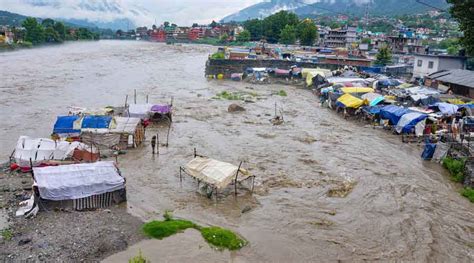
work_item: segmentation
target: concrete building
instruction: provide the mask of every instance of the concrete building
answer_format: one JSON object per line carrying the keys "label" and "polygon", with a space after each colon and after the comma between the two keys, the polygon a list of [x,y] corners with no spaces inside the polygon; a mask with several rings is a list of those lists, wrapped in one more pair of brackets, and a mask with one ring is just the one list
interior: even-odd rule
{"label": "concrete building", "polygon": [[354,42],[356,42],[357,35],[356,32],[356,27],[347,26],[346,27],[339,29],[330,30],[325,36],[324,45],[325,47],[336,48],[350,48]]}
{"label": "concrete building", "polygon": [[418,79],[423,78],[430,74],[443,70],[461,69],[465,69],[467,57],[444,55],[417,54],[416,54],[414,59],[413,72],[413,77]]}

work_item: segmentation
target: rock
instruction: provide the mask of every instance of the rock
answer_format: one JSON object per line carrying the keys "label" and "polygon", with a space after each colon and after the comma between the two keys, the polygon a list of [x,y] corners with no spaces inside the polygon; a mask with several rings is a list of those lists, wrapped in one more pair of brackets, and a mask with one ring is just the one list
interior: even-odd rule
{"label": "rock", "polygon": [[24,239],[20,239],[18,243],[19,246],[21,246],[29,243],[33,240],[30,238],[22,238]]}
{"label": "rock", "polygon": [[241,213],[245,213],[251,211],[252,208],[250,206],[246,206],[242,209]]}
{"label": "rock", "polygon": [[243,111],[247,110],[243,107],[236,104],[231,104],[230,106],[229,104],[228,111],[229,112],[235,112]]}

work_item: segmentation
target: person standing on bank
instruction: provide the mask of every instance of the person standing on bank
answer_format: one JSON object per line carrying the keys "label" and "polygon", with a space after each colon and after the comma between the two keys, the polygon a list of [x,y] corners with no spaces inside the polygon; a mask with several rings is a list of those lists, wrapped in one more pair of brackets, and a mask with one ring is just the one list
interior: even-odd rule
{"label": "person standing on bank", "polygon": [[152,154],[155,154],[155,148],[157,139],[156,135],[154,135],[151,140],[152,152]]}

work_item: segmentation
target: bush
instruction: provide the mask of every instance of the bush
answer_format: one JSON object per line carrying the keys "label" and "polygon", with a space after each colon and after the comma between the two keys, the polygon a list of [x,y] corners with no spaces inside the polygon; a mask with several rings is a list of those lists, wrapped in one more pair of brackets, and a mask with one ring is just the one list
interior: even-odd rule
{"label": "bush", "polygon": [[452,177],[452,180],[456,182],[463,182],[464,180],[464,171],[465,159],[455,159],[451,157],[447,157],[443,159],[443,165],[450,173]]}
{"label": "bush", "polygon": [[466,187],[461,190],[461,195],[467,198],[472,202],[474,203],[474,189],[470,187]]}
{"label": "bush", "polygon": [[222,52],[217,52],[211,55],[211,59],[225,59],[225,54]]}
{"label": "bush", "polygon": [[9,229],[5,229],[0,231],[2,237],[5,241],[9,241],[12,240],[13,236],[13,232]]}
{"label": "bush", "polygon": [[246,245],[246,241],[240,238],[234,233],[232,231],[228,230],[218,227],[207,227],[205,228],[201,228],[201,233],[204,239],[209,243],[219,248],[226,248],[230,250],[234,250],[239,249]]}
{"label": "bush", "polygon": [[282,90],[281,89],[278,93],[279,96],[285,96],[286,98],[287,94],[286,91]]}

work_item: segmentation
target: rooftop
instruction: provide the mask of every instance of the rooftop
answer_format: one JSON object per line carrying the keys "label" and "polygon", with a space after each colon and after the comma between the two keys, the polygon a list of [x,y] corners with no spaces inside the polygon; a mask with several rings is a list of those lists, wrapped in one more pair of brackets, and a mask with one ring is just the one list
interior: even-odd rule
{"label": "rooftop", "polygon": [[474,88],[474,71],[465,70],[459,69],[455,69],[453,70],[444,70],[433,73],[427,76],[429,77],[429,78],[444,82],[455,84],[472,88]]}

